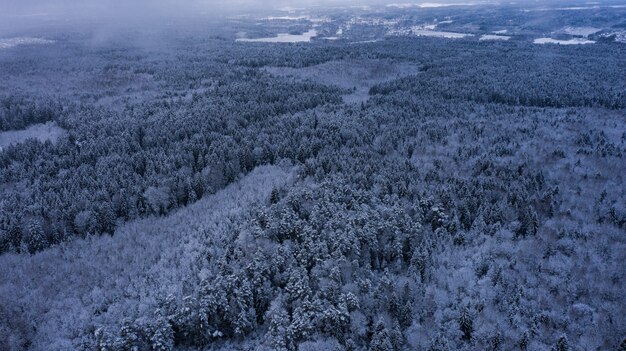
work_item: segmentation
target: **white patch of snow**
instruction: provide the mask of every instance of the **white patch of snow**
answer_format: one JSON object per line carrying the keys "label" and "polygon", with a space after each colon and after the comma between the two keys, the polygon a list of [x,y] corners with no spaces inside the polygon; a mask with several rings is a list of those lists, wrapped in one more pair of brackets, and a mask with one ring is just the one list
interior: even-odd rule
{"label": "white patch of snow", "polygon": [[549,44],[570,45],[591,44],[595,43],[595,41],[579,38],[574,38],[566,40],[560,40],[549,38],[538,38],[533,41],[536,44]]}
{"label": "white patch of snow", "polygon": [[300,8],[288,6],[286,6],[284,7],[278,8],[279,11],[292,13],[297,11],[304,10],[304,8]]}
{"label": "white patch of snow", "polygon": [[399,24],[397,20],[392,20],[381,18],[365,18],[357,16],[352,18],[345,23],[344,27],[349,29],[351,25],[357,24],[360,25],[370,25],[377,26],[375,25],[391,26]]}
{"label": "white patch of snow", "polygon": [[563,10],[567,11],[578,10],[585,10],[594,9],[598,9],[601,7],[599,6],[573,6],[569,7],[566,7],[556,8],[556,10]]}
{"label": "white patch of snow", "polygon": [[419,25],[408,28],[402,28],[389,30],[387,34],[393,36],[406,36],[408,35],[425,36],[443,38],[462,38],[466,37],[473,36],[473,34],[453,32],[440,31],[432,30],[437,27],[435,23],[435,25]]}
{"label": "white patch of snow", "polygon": [[458,38],[462,38],[466,37],[473,36],[472,34],[461,33],[440,31],[426,30],[419,28],[413,28],[411,32],[415,35],[419,36],[423,36],[443,38],[451,38],[453,39]]}
{"label": "white patch of snow", "polygon": [[501,30],[493,31],[494,34],[504,34],[508,33],[508,30],[506,29]]}
{"label": "white patch of snow", "polygon": [[564,28],[563,29],[563,33],[564,32],[571,35],[577,35],[587,37],[590,35],[600,31],[602,29],[591,27],[566,27]]}
{"label": "white patch of snow", "polygon": [[547,7],[527,9],[521,10],[524,12],[547,11],[571,11],[592,10],[604,8],[626,8],[626,3],[621,5],[616,5],[602,6],[598,5],[590,6],[580,6],[558,7],[554,8],[550,7]]}
{"label": "white patch of snow", "polygon": [[386,5],[387,7],[402,8],[410,8],[414,7],[417,8],[435,8],[455,6],[474,6],[480,4],[475,2],[465,3],[443,3],[427,2],[425,3],[393,3]]}
{"label": "white patch of snow", "polygon": [[293,21],[309,19],[309,17],[307,16],[272,16],[263,18],[262,19],[270,21],[276,21],[274,20],[283,21]]}
{"label": "white patch of snow", "polygon": [[602,36],[600,37],[607,38],[613,36],[615,41],[621,43],[626,43],[626,31],[612,31],[610,32],[605,32],[599,35]]}
{"label": "white patch of snow", "polygon": [[287,43],[306,42],[310,42],[313,37],[317,36],[317,32],[314,28],[304,33],[297,35],[286,33],[279,33],[276,37],[260,38],[251,39],[247,38],[237,38],[236,41],[239,42],[252,42],[275,43]]}
{"label": "white patch of snow", "polygon": [[309,21],[310,21],[313,23],[329,23],[333,21],[330,18],[326,17],[309,17]]}
{"label": "white patch of snow", "polygon": [[423,29],[424,30],[429,30],[431,31],[436,29],[438,25],[442,24],[453,23],[453,21],[451,20],[445,20],[439,22],[435,21],[435,23],[428,24],[424,24],[417,26],[412,27],[414,31],[415,30],[417,29],[419,30]]}
{"label": "white patch of snow", "polygon": [[498,35],[483,35],[478,39],[481,41],[492,40],[496,40],[505,41],[510,39],[511,38],[510,36]]}
{"label": "white patch of snow", "polygon": [[20,45],[33,45],[52,44],[56,41],[39,38],[29,37],[15,37],[17,38],[12,38],[0,39],[0,49],[6,49],[14,47]]}
{"label": "white patch of snow", "polygon": [[416,4],[406,3],[393,3],[391,4],[387,4],[386,7],[393,8],[398,8],[402,9],[407,8],[416,7]]}

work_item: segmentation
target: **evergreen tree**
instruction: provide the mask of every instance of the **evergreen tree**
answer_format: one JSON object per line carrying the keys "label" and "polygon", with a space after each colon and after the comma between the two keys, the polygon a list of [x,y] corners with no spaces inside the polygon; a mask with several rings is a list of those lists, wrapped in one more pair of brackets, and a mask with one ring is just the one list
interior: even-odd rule
{"label": "evergreen tree", "polygon": [[43,229],[39,221],[34,220],[29,223],[28,228],[26,240],[26,244],[29,252],[33,253],[43,249],[47,246],[47,240],[44,233]]}
{"label": "evergreen tree", "polygon": [[273,188],[270,195],[270,204],[274,204],[278,203],[280,199],[280,195],[278,190],[277,188]]}
{"label": "evergreen tree", "polygon": [[274,350],[280,351],[293,349],[293,345],[291,339],[290,321],[289,316],[283,305],[282,301],[279,297],[273,304],[268,312],[269,325],[267,335],[267,341],[270,347]]}
{"label": "evergreen tree", "polygon": [[552,348],[553,351],[568,351],[570,350],[568,341],[566,336],[564,335],[562,335],[557,341],[555,345]]}
{"label": "evergreen tree", "polygon": [[529,334],[528,332],[524,332],[521,337],[519,343],[519,347],[521,351],[526,351],[528,348],[530,340],[529,339]]}
{"label": "evergreen tree", "polygon": [[461,331],[463,334],[462,339],[467,341],[471,340],[473,331],[473,323],[472,318],[467,307],[463,307],[461,311],[459,322],[459,327]]}
{"label": "evergreen tree", "polygon": [[150,330],[151,331],[150,340],[151,350],[156,351],[169,351],[173,350],[174,346],[174,334],[170,324],[163,316],[158,316],[155,322],[151,325]]}
{"label": "evergreen tree", "polygon": [[450,343],[447,338],[440,333],[433,339],[432,339],[427,350],[430,351],[451,351],[452,349],[450,345]]}
{"label": "evergreen tree", "polygon": [[393,350],[393,345],[388,331],[382,319],[380,319],[376,324],[374,333],[371,341],[369,347],[369,351],[386,351]]}
{"label": "evergreen tree", "polygon": [[132,322],[129,318],[125,318],[122,323],[122,325],[120,328],[120,336],[118,344],[124,350],[138,350],[142,347],[141,333]]}

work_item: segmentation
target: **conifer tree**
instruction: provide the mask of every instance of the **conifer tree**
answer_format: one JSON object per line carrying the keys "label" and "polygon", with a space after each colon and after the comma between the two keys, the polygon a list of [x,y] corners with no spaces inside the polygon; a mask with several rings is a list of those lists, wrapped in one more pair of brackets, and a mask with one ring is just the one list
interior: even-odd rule
{"label": "conifer tree", "polygon": [[459,323],[459,327],[461,331],[463,334],[462,339],[467,341],[471,340],[473,331],[473,322],[468,309],[467,307],[463,307],[463,308],[460,315]]}
{"label": "conifer tree", "polygon": [[373,336],[369,346],[369,351],[386,351],[393,350],[393,347],[389,333],[382,319],[380,319],[376,324]]}

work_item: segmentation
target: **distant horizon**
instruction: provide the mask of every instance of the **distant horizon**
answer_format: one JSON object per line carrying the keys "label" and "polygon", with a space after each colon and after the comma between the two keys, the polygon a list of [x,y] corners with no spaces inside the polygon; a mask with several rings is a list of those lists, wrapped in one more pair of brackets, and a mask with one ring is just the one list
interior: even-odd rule
{"label": "distant horizon", "polygon": [[187,0],[182,2],[173,0],[165,0],[153,1],[146,0],[128,1],[120,0],[108,1],[98,0],[90,1],[70,0],[44,1],[32,0],[28,1],[11,0],[0,3],[0,18],[20,18],[54,16],[61,19],[65,16],[69,18],[118,17],[127,18],[147,16],[151,15],[168,17],[173,16],[201,14],[220,16],[224,14],[243,13],[250,11],[294,11],[318,8],[350,8],[368,6],[385,7],[435,9],[440,8],[468,6],[528,6],[585,5],[589,6],[598,5],[606,6],[613,5],[626,5],[624,0],[604,0],[591,2],[582,0],[563,1],[559,0],[545,1],[530,0],[520,1],[490,0],[472,0],[468,1],[448,0],[439,1],[435,0],[417,1],[393,0],[315,0],[298,2],[282,0],[267,1],[249,0],[220,1],[198,0]]}
{"label": "distant horizon", "polygon": [[25,30],[36,30],[51,26],[70,27],[74,25],[117,28],[157,28],[165,24],[169,25],[178,23],[185,24],[186,19],[209,20],[223,20],[236,16],[259,16],[277,14],[281,12],[290,13],[305,13],[309,11],[340,9],[394,8],[400,10],[408,10],[443,11],[484,6],[507,7],[528,7],[541,9],[546,6],[552,8],[561,6],[565,9],[584,9],[599,6],[604,7],[608,6],[621,7],[626,6],[626,2],[622,0],[586,1],[501,1],[497,0],[469,1],[432,1],[374,0],[370,1],[332,0],[316,0],[299,2],[295,4],[291,1],[276,0],[269,3],[253,0],[227,1],[188,0],[182,4],[173,0],[150,1],[146,0],[132,1],[115,0],[114,2],[97,0],[91,1],[68,0],[64,1],[20,1],[14,0],[0,3],[0,36],[16,35]]}

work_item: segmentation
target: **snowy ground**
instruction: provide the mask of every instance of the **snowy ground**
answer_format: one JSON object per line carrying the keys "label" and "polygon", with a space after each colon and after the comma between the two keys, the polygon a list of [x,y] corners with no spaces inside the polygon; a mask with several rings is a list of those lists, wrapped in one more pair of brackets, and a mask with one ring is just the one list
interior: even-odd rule
{"label": "snowy ground", "polygon": [[413,29],[412,32],[415,35],[420,36],[424,36],[442,38],[452,38],[450,39],[462,38],[470,36],[474,36],[472,34],[452,32],[440,31],[429,30],[423,29]]}
{"label": "snowy ground", "polygon": [[0,39],[0,49],[6,49],[14,47],[20,45],[32,45],[51,44],[56,42],[54,41],[40,38],[28,37],[17,37],[15,38],[10,38]]}
{"label": "snowy ground", "polygon": [[279,33],[276,37],[258,38],[253,39],[245,38],[239,38],[235,40],[238,42],[252,42],[275,43],[285,43],[306,42],[310,42],[313,37],[317,36],[317,31],[314,29],[312,29],[300,35],[295,35],[287,33]]}
{"label": "snowy ground", "polygon": [[441,38],[447,38],[452,39],[468,37],[473,36],[473,34],[455,32],[443,31],[439,31],[435,30],[438,24],[425,24],[408,28],[394,29],[389,31],[387,35],[396,36],[398,35],[403,36],[408,35],[421,36]]}
{"label": "snowy ground", "polygon": [[478,5],[478,2],[456,3],[452,3],[444,2],[446,3],[428,2],[422,3],[393,3],[386,5],[387,7],[398,8],[435,8],[455,6],[471,6]]}
{"label": "snowy ground", "polygon": [[505,41],[510,39],[511,38],[510,36],[498,35],[482,35],[479,39],[480,41],[493,40],[503,40]]}
{"label": "snowy ground", "polygon": [[565,27],[563,30],[566,34],[583,36],[586,37],[597,32],[601,31],[601,29],[600,28],[588,27]]}
{"label": "snowy ground", "polygon": [[565,40],[561,40],[544,37],[545,38],[538,38],[533,41],[536,44],[549,44],[570,45],[591,44],[595,43],[595,41],[579,38],[574,38]]}
{"label": "snowy ground", "polygon": [[16,130],[0,132],[0,151],[12,144],[15,144],[23,142],[28,139],[36,139],[42,142],[49,140],[54,142],[59,138],[66,134],[66,131],[58,126],[53,122],[49,122],[44,124],[35,124],[23,130]]}

